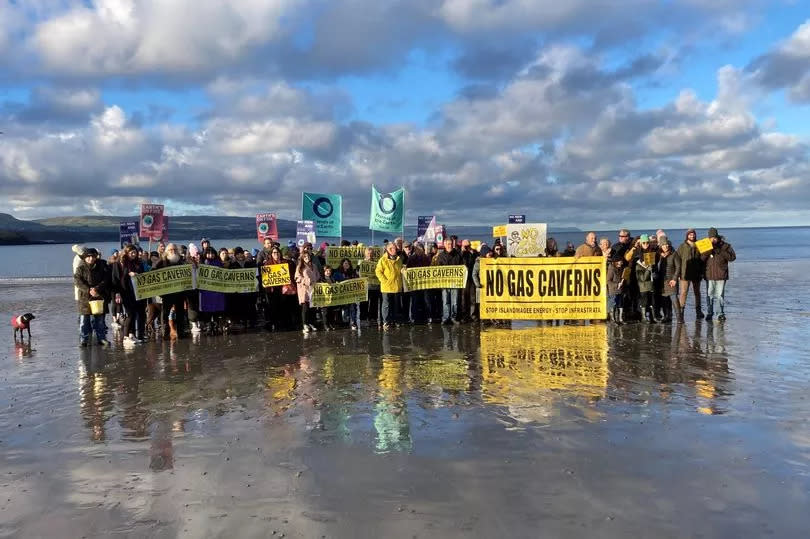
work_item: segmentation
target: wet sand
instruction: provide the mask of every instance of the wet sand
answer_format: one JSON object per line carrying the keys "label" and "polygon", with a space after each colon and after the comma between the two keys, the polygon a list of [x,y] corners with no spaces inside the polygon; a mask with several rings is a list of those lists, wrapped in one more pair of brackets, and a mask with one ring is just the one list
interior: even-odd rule
{"label": "wet sand", "polygon": [[685,325],[516,326],[512,329],[428,326],[402,327],[385,334],[365,328],[360,336],[347,330],[310,335],[256,333],[149,343],[129,351],[120,347],[78,349],[71,289],[65,282],[0,285],[0,316],[29,311],[37,313],[30,347],[13,345],[9,326],[0,367],[0,537],[628,537],[806,537],[810,524],[810,359],[806,338],[810,325],[805,262],[784,262],[777,268],[739,262],[729,289],[729,320],[723,324],[698,322],[688,313]]}

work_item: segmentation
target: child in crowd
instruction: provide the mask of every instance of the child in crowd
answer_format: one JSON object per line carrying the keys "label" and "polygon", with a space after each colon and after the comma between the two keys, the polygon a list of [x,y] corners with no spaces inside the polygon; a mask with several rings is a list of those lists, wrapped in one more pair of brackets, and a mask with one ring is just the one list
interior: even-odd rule
{"label": "child in crowd", "polygon": [[608,300],[607,307],[611,318],[616,324],[624,324],[623,313],[624,293],[626,261],[621,257],[613,258],[607,268],[607,280]]}

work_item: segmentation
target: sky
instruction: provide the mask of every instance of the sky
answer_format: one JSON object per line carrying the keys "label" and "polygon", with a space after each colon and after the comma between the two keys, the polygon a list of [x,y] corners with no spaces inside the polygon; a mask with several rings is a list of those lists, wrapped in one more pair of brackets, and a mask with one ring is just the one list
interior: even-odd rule
{"label": "sky", "polygon": [[501,224],[508,214],[526,214],[528,221],[583,228],[807,225],[810,181],[810,0],[238,0],[4,0],[0,5],[0,132],[0,211],[25,219],[72,215],[135,215],[140,202],[165,203],[168,215],[242,215],[273,211],[283,219],[300,219],[302,191],[343,194],[344,224],[367,224],[372,184],[384,192],[405,186],[408,223],[415,224],[417,215],[437,215],[440,222],[460,225]]}

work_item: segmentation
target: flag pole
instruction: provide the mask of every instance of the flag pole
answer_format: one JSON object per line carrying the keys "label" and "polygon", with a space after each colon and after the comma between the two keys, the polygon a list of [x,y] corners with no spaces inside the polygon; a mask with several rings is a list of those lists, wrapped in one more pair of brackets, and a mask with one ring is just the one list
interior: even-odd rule
{"label": "flag pole", "polygon": [[403,239],[403,242],[406,241],[404,230],[405,224],[405,214],[406,216],[405,207],[405,196],[406,192],[403,186],[402,188],[403,193],[402,196],[402,200],[403,206],[402,210],[401,229],[401,235]]}

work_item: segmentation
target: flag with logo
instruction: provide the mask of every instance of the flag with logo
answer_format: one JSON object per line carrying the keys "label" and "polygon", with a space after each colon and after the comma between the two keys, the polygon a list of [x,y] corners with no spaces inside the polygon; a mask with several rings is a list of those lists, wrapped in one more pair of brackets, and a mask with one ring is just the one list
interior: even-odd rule
{"label": "flag with logo", "polygon": [[317,237],[342,237],[342,196],[338,194],[328,194],[310,193],[304,192],[302,195],[302,220],[310,220],[315,222],[315,230]]}
{"label": "flag with logo", "polygon": [[259,243],[263,243],[265,239],[270,239],[274,241],[278,241],[278,232],[276,215],[271,213],[262,213],[256,215],[256,224],[257,236]]}
{"label": "flag with logo", "polygon": [[403,229],[404,209],[404,202],[405,192],[404,187],[389,193],[381,193],[372,184],[372,190],[370,220],[369,229],[377,231],[394,233],[399,232]]}
{"label": "flag with logo", "polygon": [[164,206],[157,204],[142,204],[140,215],[140,229],[139,234],[141,239],[160,241],[163,236],[163,222]]}

